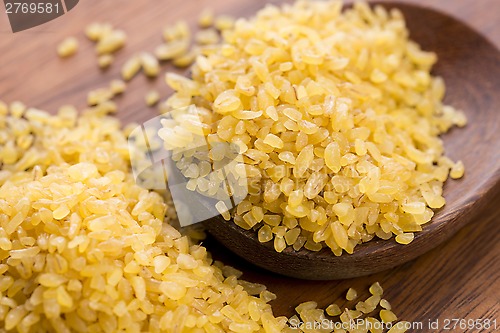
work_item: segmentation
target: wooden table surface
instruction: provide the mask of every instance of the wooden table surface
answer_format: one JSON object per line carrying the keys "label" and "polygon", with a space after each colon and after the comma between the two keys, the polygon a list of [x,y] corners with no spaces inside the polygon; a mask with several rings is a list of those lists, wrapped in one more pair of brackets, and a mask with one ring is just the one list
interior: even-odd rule
{"label": "wooden table surface", "polygon": [[[120,66],[135,52],[146,50],[151,51],[161,42],[161,28],[182,18],[194,25],[198,13],[205,7],[213,8],[216,12],[242,16],[249,16],[268,1],[262,0],[243,1],[231,0],[124,0],[116,1],[82,0],[78,6],[67,14],[45,25],[15,34],[11,32],[5,13],[0,12],[0,99],[8,102],[20,100],[31,106],[53,111],[63,104],[72,104],[81,108],[85,106],[87,91],[108,85],[110,80],[119,76]],[[401,319],[413,322],[422,322],[424,328],[417,332],[494,332],[493,328],[471,330],[458,328],[446,330],[443,324],[446,319],[497,320],[497,327],[500,331],[500,250],[499,197],[496,197],[479,218],[454,236],[451,240],[417,259],[402,266],[374,275],[349,280],[328,282],[295,280],[262,271],[229,254],[211,239],[205,243],[216,257],[244,271],[246,279],[264,284],[279,296],[272,304],[276,315],[291,315],[295,306],[302,301],[315,300],[321,307],[343,298],[348,287],[353,286],[359,291],[364,290],[373,282],[379,281],[386,291],[386,296]],[[403,2],[415,2],[441,10],[466,22],[500,47],[500,16],[498,0],[409,0]],[[107,21],[126,31],[128,37],[127,46],[117,54],[116,61],[108,71],[102,72],[97,68],[93,44],[84,38],[82,31],[87,24],[95,21]],[[117,100],[120,107],[118,116],[126,122],[133,121],[142,122],[156,115],[156,109],[145,107],[143,98],[146,92],[153,87],[166,97],[171,93],[161,78],[151,81],[140,75],[131,82],[125,95]],[[56,55],[56,46],[65,36],[76,36],[80,42],[80,49],[77,55],[69,59],[61,60]],[[428,329],[428,322],[439,320],[439,329]],[[173,70],[169,65],[164,65],[163,71]]]}

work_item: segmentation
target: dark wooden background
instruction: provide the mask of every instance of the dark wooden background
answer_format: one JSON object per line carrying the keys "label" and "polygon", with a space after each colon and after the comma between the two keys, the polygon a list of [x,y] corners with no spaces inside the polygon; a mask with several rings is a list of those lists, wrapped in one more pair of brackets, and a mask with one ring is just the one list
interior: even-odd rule
{"label": "dark wooden background", "polygon": [[[262,0],[243,1],[231,0],[82,0],[74,10],[50,23],[24,32],[12,34],[5,13],[0,12],[0,99],[8,102],[20,100],[31,106],[52,111],[64,104],[72,104],[81,108],[85,106],[87,91],[108,85],[110,80],[119,76],[120,67],[133,53],[145,50],[152,51],[161,41],[161,28],[182,18],[194,25],[198,14],[205,7],[213,8],[217,13],[244,16],[249,16],[268,1]],[[443,329],[444,319],[495,319],[500,327],[500,212],[497,198],[491,198],[492,204],[482,213],[481,217],[463,229],[449,241],[419,258],[402,266],[371,276],[341,281],[322,282],[318,281],[302,281],[278,276],[258,269],[229,254],[213,241],[209,239],[206,244],[216,257],[244,271],[246,279],[265,284],[279,296],[272,304],[276,315],[291,315],[296,304],[308,300],[314,300],[324,307],[334,301],[341,302],[348,287],[352,286],[366,294],[366,287],[378,280],[386,291],[386,296],[401,320],[423,322],[425,332],[494,332],[494,330]],[[500,47],[500,13],[498,0],[409,0],[444,11],[466,22]],[[128,36],[127,46],[116,55],[116,61],[109,70],[102,72],[97,67],[93,44],[84,38],[82,31],[86,25],[95,21],[111,22],[118,28],[125,30]],[[144,106],[144,94],[152,88],[158,89],[164,98],[171,93],[164,83],[163,76],[155,80],[148,80],[140,74],[129,84],[127,93],[117,100],[120,107],[118,115],[124,122],[147,120],[156,115],[156,109]],[[76,56],[62,60],[56,56],[56,45],[70,34],[80,40],[80,49]],[[439,330],[427,329],[428,321],[440,320]],[[168,64],[162,70],[173,70]]]}

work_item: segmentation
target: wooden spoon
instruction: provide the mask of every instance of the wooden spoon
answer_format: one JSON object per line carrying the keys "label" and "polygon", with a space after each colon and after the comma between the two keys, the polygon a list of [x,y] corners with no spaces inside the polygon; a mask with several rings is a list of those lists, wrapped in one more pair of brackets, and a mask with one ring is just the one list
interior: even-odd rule
{"label": "wooden spoon", "polygon": [[[268,270],[291,277],[317,280],[340,279],[372,274],[412,260],[447,240],[461,228],[474,219],[488,200],[500,191],[500,95],[497,91],[500,87],[500,52],[487,40],[465,24],[447,15],[428,8],[399,3],[383,3],[387,8],[399,8],[405,16],[410,32],[410,37],[421,45],[424,50],[432,50],[438,54],[438,61],[433,74],[444,77],[447,88],[446,103],[464,111],[468,119],[468,125],[461,129],[455,128],[443,136],[447,156],[455,160],[462,160],[466,167],[466,174],[461,180],[448,180],[444,187],[444,195],[447,202],[443,209],[437,211],[431,222],[425,225],[422,232],[417,232],[413,242],[408,245],[401,245],[392,240],[374,240],[357,246],[352,255],[347,254],[337,257],[327,248],[317,252],[302,249],[297,252],[289,248],[280,253],[275,252],[272,242],[262,244],[258,241],[256,232],[243,230],[231,221],[224,221],[220,215],[205,222],[206,227],[213,236],[230,250],[252,263]],[[475,249],[463,249],[470,252]]]}

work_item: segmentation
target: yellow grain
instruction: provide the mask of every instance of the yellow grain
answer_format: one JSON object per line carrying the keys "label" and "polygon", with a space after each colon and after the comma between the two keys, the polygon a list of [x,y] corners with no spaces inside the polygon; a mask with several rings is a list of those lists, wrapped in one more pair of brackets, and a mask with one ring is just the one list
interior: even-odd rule
{"label": "yellow grain", "polygon": [[198,25],[202,28],[207,28],[213,25],[214,21],[214,13],[212,9],[206,8],[200,14],[198,18]]}
{"label": "yellow grain", "polygon": [[109,54],[103,54],[98,57],[98,65],[101,69],[105,69],[111,66],[114,60],[114,59],[113,55]]}
{"label": "yellow grain", "polygon": [[73,55],[77,52],[78,48],[78,42],[76,38],[72,37],[68,37],[61,42],[58,47],[57,50],[58,55],[63,58],[69,57]]}
{"label": "yellow grain", "polygon": [[146,105],[151,107],[158,103],[160,99],[160,95],[158,91],[154,90],[151,90],[146,94],[145,99]]}
{"label": "yellow grain", "polygon": [[140,70],[142,66],[141,59],[137,56],[133,56],[133,57],[126,61],[122,67],[121,72],[122,78],[126,81],[128,81],[132,79]]}

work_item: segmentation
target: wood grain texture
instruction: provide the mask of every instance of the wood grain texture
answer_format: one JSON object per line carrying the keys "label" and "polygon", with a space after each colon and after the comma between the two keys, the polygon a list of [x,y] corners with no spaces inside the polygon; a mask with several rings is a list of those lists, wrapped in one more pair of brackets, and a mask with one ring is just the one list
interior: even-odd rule
{"label": "wood grain texture", "polygon": [[500,87],[500,52],[487,40],[467,26],[445,14],[425,8],[401,3],[389,3],[388,8],[395,6],[402,11],[406,19],[411,38],[420,44],[423,49],[436,52],[439,60],[432,73],[445,78],[447,94],[444,102],[465,111],[469,124],[464,128],[454,128],[443,136],[446,155],[455,160],[462,160],[466,166],[466,175],[460,180],[447,180],[443,194],[447,202],[445,206],[437,211],[431,222],[425,225],[422,232],[415,233],[415,240],[407,245],[400,245],[393,239],[389,241],[375,240],[357,246],[353,255],[334,256],[329,248],[314,253],[304,248],[298,251],[288,248],[278,254],[274,249],[273,242],[262,244],[258,241],[256,232],[244,230],[233,223],[224,221],[221,217],[216,217],[205,223],[210,232],[223,244],[237,254],[260,267],[288,276],[307,279],[322,280],[356,277],[374,273],[393,267],[413,259],[435,247],[450,237],[471,220],[500,188],[500,114],[496,111],[500,101],[500,95],[494,93],[495,87]]}
{"label": "wood grain texture", "polygon": [[[256,0],[243,2],[235,0],[165,0],[161,1],[143,0],[100,1],[96,0],[84,0],[68,14],[46,25],[16,34],[11,33],[5,14],[0,12],[0,99],[7,101],[21,100],[30,105],[53,111],[62,104],[73,104],[84,108],[87,91],[107,85],[110,80],[118,76],[120,66],[130,55],[143,50],[152,50],[161,40],[160,28],[181,18],[189,20],[192,25],[203,7],[212,7],[219,13],[228,13],[248,16],[267,2],[263,0]],[[500,195],[488,199],[489,204],[472,222],[447,242],[415,260],[398,267],[370,276],[340,281],[323,282],[299,280],[284,277],[261,270],[228,253],[225,249],[210,239],[205,243],[214,256],[244,271],[246,279],[266,284],[279,298],[272,303],[276,315],[291,315],[296,304],[308,300],[316,300],[321,307],[335,301],[340,304],[348,287],[353,286],[359,291],[365,290],[372,282],[380,281],[386,290],[386,296],[401,319],[422,322],[425,328],[414,332],[495,332],[491,330],[465,329],[445,330],[442,323],[446,319],[500,319],[500,240],[499,209]],[[451,1],[419,0],[418,2],[444,11],[466,22],[487,37],[498,49],[500,45],[500,20],[497,0],[459,0]],[[96,20],[108,21],[125,30],[129,37],[127,46],[117,54],[116,63],[107,71],[102,73],[98,70],[93,45],[83,37],[82,30],[85,25]],[[160,78],[153,82],[139,75],[129,86],[126,94],[118,100],[120,108],[118,116],[125,122],[142,122],[156,115],[156,110],[145,107],[143,97],[150,88],[158,89],[166,98],[171,92]],[[80,39],[80,50],[75,57],[63,60],[57,58],[55,48],[62,39],[70,34]],[[498,86],[494,86],[483,95],[470,96],[475,99],[489,98],[487,93],[496,93]],[[440,320],[439,329],[428,329],[428,320]],[[479,165],[486,153],[476,157]],[[166,64],[164,70],[172,70]],[[474,82],[463,82],[470,86]]]}

